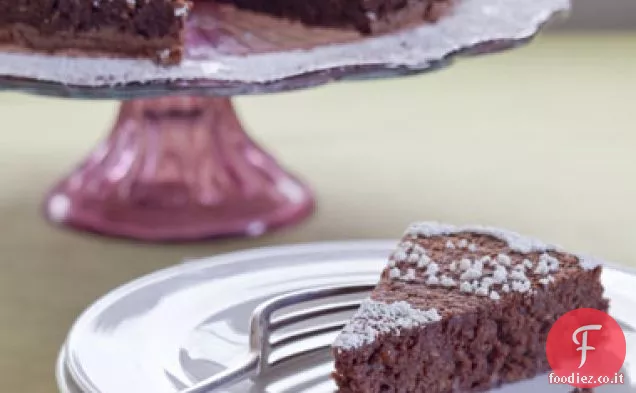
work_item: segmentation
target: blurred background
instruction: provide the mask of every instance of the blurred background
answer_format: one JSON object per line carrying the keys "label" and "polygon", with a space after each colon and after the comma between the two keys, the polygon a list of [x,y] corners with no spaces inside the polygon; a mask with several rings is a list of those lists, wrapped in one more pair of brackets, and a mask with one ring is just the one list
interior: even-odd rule
{"label": "blurred background", "polygon": [[78,314],[100,295],[140,275],[191,258],[263,245],[330,240],[398,237],[409,222],[420,219],[499,225],[537,236],[573,249],[591,253],[626,266],[636,266],[636,206],[636,127],[633,108],[636,101],[636,0],[576,0],[570,19],[553,25],[549,32],[525,48],[496,55],[462,60],[447,70],[428,75],[390,80],[340,84],[292,93],[238,98],[235,102],[252,136],[315,189],[318,203],[316,214],[299,226],[257,239],[218,240],[181,245],[142,244],[71,232],[47,224],[38,213],[46,191],[77,164],[106,133],[116,113],[117,102],[54,99],[7,92],[0,93],[0,347],[0,392],[55,393],[53,362],[71,324]]}
{"label": "blurred background", "polygon": [[573,13],[567,22],[561,25],[561,29],[582,30],[592,31],[595,30],[621,30],[619,29],[631,30],[636,29],[636,2],[629,0],[605,0],[601,1],[593,0],[573,0]]}

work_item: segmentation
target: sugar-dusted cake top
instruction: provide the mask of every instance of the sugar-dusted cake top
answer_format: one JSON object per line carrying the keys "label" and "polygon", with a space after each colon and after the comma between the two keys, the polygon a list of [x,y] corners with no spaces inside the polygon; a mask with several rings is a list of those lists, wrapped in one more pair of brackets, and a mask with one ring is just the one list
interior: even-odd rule
{"label": "sugar-dusted cake top", "polygon": [[[559,252],[564,252],[563,247],[553,244],[549,244],[535,238],[522,235],[516,232],[504,229],[488,226],[472,225],[458,226],[436,222],[417,222],[410,225],[405,232],[404,237],[422,238],[426,238],[449,235],[457,235],[463,233],[488,236],[505,242],[508,248],[512,251],[525,254],[536,252],[546,252],[550,251]],[[579,265],[586,270],[591,270],[604,263],[596,258],[584,255],[577,254]]]}
{"label": "sugar-dusted cake top", "polygon": [[[411,225],[389,259],[380,281],[373,293],[371,303],[365,303],[335,344],[339,349],[350,349],[371,342],[381,334],[443,319],[463,310],[478,307],[485,302],[492,303],[531,296],[554,285],[575,271],[591,270],[599,265],[598,261],[564,252],[561,248],[514,232],[483,226],[455,226],[430,222],[424,222]],[[434,314],[440,316],[418,322],[417,313]],[[392,312],[398,303],[402,314]]]}
{"label": "sugar-dusted cake top", "polygon": [[430,287],[439,287],[460,292],[499,300],[503,293],[515,292],[524,293],[531,293],[541,286],[546,286],[555,281],[555,275],[561,270],[562,264],[567,268],[591,269],[598,263],[587,263],[584,258],[563,252],[561,247],[544,243],[545,242],[510,231],[485,226],[455,226],[431,222],[414,223],[407,229],[401,242],[390,258],[385,276],[390,280],[404,281]]}
{"label": "sugar-dusted cake top", "polygon": [[405,232],[404,236],[429,238],[429,237],[468,233],[491,236],[505,242],[510,249],[521,253],[539,252],[543,252],[551,250],[555,251],[561,249],[559,246],[547,244],[537,239],[521,235],[512,231],[486,226],[456,226],[434,222],[418,222],[410,225]]}
{"label": "sugar-dusted cake top", "polygon": [[422,310],[414,308],[408,303],[404,301],[395,302],[391,304],[368,299],[362,302],[361,306],[351,322],[345,328],[339,336],[334,344],[335,348],[347,349],[359,347],[375,340],[379,334],[397,332],[403,328],[409,328],[422,325],[433,322],[439,321],[441,317],[436,309]]}

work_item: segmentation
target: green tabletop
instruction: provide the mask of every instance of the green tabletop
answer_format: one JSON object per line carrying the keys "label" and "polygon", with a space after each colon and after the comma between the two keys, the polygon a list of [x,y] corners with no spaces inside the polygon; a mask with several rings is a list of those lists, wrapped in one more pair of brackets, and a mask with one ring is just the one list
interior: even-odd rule
{"label": "green tabletop", "polygon": [[237,99],[238,106],[254,137],[316,188],[319,206],[315,215],[303,225],[255,240],[213,241],[187,245],[146,245],[70,232],[46,224],[37,211],[45,191],[76,164],[104,134],[116,110],[115,102],[89,102],[38,98],[15,94],[0,94],[0,161],[0,221],[0,392],[54,393],[53,365],[58,350],[73,319],[101,294],[137,276],[188,258],[269,244],[332,240],[398,237],[411,220],[429,219],[463,223],[482,223],[507,227],[626,265],[636,265],[636,106],[636,35],[627,35],[548,36],[521,50],[462,62],[445,71],[425,76],[373,82],[339,84],[310,91]]}

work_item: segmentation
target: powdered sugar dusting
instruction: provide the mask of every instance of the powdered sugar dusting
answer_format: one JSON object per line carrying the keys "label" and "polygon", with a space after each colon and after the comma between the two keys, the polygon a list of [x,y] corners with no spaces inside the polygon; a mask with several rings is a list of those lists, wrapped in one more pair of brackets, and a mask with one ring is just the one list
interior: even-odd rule
{"label": "powdered sugar dusting", "polygon": [[407,329],[416,327],[439,321],[441,317],[439,313],[436,309],[424,310],[417,309],[413,307],[408,303],[403,301],[392,303],[384,303],[369,299],[364,301],[352,320],[343,330],[334,343],[334,347],[340,350],[351,350],[372,342],[381,334],[396,333],[403,329]]}
{"label": "powdered sugar dusting", "polygon": [[521,235],[515,232],[497,228],[485,226],[456,226],[432,222],[421,222],[412,224],[406,231],[406,235],[426,237],[440,236],[464,233],[471,233],[491,236],[506,242],[509,248],[520,253],[555,251],[561,250],[561,248],[555,245],[549,245],[537,239]]}
{"label": "powdered sugar dusting", "polygon": [[[457,226],[435,222],[420,222],[412,224],[406,231],[404,235],[409,235],[415,237],[426,237],[450,235],[464,233],[471,233],[491,236],[505,242],[511,250],[525,254],[533,252],[538,252],[545,253],[549,251],[564,252],[563,248],[557,245],[544,243],[544,242],[535,238],[524,236],[516,232],[493,227],[473,225],[474,226]],[[603,261],[587,255],[573,254],[578,258],[580,267],[587,271],[592,270],[599,266],[603,266]],[[558,270],[558,261],[548,255],[545,261],[549,271],[553,272]],[[497,256],[497,262],[505,265],[509,265],[509,256],[503,254]],[[525,262],[526,267],[529,267],[527,262]]]}
{"label": "powdered sugar dusting", "polygon": [[183,17],[187,16],[190,11],[190,9],[188,5],[184,5],[175,9],[174,14],[177,17]]}
{"label": "powdered sugar dusting", "polygon": [[[445,288],[463,293],[487,297],[496,301],[501,298],[500,293],[516,292],[530,295],[535,293],[538,288],[547,286],[554,281],[553,274],[560,270],[561,262],[553,251],[561,251],[560,247],[544,243],[536,239],[526,237],[514,232],[496,228],[480,226],[455,226],[431,222],[421,222],[410,225],[403,240],[389,261],[390,271],[389,278],[431,287]],[[513,253],[502,251],[495,255],[476,256],[473,254],[478,247],[476,243],[470,242],[463,234],[474,234],[493,237],[504,242]],[[421,238],[456,235],[456,238],[446,240],[443,253],[455,254],[456,260],[442,260],[435,261],[428,255],[433,255],[420,244]],[[589,271],[602,263],[589,257],[578,257],[581,268]],[[418,263],[414,266],[396,263],[402,260],[408,261],[415,260],[420,261],[423,257],[427,263]],[[513,252],[524,254],[521,258]],[[457,250],[462,250],[458,258]]]}

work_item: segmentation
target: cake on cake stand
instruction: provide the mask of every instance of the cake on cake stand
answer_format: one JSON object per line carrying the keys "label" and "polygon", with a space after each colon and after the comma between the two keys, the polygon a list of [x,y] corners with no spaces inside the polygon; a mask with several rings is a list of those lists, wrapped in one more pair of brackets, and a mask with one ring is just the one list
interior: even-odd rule
{"label": "cake on cake stand", "polygon": [[44,204],[47,217],[56,223],[107,235],[150,241],[177,241],[236,235],[258,236],[274,228],[293,224],[308,216],[313,211],[314,201],[310,188],[278,165],[275,159],[251,140],[244,130],[231,102],[231,97],[243,94],[259,94],[311,87],[338,80],[390,77],[431,71],[447,65],[457,54],[483,54],[514,47],[531,39],[549,19],[569,9],[568,0],[462,0],[452,12],[436,24],[415,26],[385,36],[364,38],[352,32],[306,27],[290,22],[212,4],[197,4],[188,23],[185,60],[180,66],[164,68],[145,60],[85,58],[2,52],[0,56],[0,88],[64,97],[123,100],[118,117],[110,134],[74,172],[53,188]]}

